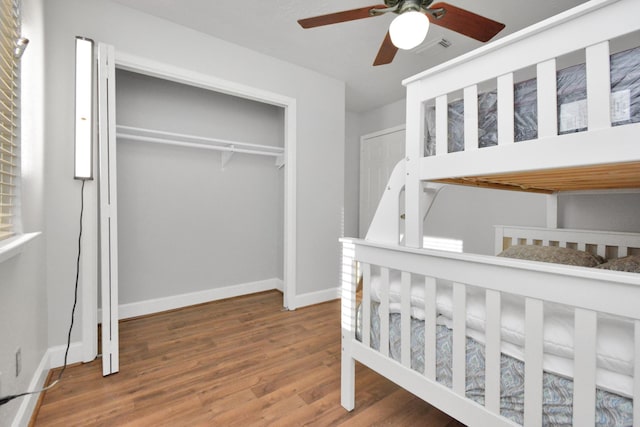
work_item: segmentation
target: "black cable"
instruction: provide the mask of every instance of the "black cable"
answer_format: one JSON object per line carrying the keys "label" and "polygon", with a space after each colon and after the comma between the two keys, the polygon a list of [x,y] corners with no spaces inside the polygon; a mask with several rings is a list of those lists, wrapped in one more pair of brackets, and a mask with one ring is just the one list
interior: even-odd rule
{"label": "black cable", "polygon": [[16,398],[32,394],[37,394],[52,388],[60,381],[67,366],[67,360],[71,339],[71,335],[74,323],[74,317],[77,304],[81,253],[81,242],[83,230],[84,193],[85,180],[83,178],[81,189],[81,198],[80,221],[78,240],[78,247],[76,267],[75,287],[74,292],[74,301],[71,314],[71,320],[67,338],[67,343],[65,353],[63,366],[56,380],[50,385],[39,390],[21,393],[0,398],[0,406],[1,406]]}

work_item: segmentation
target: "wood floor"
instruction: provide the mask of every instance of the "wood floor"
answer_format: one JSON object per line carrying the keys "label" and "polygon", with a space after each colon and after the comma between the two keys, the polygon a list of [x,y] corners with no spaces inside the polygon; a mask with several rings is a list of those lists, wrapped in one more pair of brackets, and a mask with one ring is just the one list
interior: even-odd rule
{"label": "wood floor", "polygon": [[[276,290],[187,308],[126,321],[120,323],[120,373],[102,378],[100,361],[68,367],[60,384],[43,395],[39,409],[31,423],[36,426],[157,426],[162,425],[273,426],[366,426],[375,425],[398,426],[460,426],[462,425],[365,367],[358,364],[356,374],[356,409],[349,413],[340,406],[340,305],[336,301],[287,312],[281,311],[282,297]],[[57,378],[57,369],[49,377]]]}

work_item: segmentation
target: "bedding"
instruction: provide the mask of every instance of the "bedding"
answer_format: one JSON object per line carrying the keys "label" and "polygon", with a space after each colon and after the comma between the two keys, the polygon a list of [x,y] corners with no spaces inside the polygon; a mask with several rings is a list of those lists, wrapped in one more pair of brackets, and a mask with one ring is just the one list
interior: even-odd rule
{"label": "bedding", "polygon": [[[633,342],[634,331],[632,322],[616,317],[600,314],[598,321],[596,384],[601,388],[630,397],[633,391],[633,383],[632,379],[634,356]],[[571,378],[573,374],[573,350],[574,322],[572,310],[559,304],[545,303],[544,343],[544,370],[560,375]],[[508,294],[503,294],[501,323],[502,353],[520,360],[524,360],[524,339],[525,323],[523,298]],[[484,344],[484,328],[486,316],[484,289],[467,286],[467,335]],[[453,311],[452,284],[444,281],[438,281],[436,297],[437,324],[450,328]],[[411,316],[415,319],[424,321],[424,280],[413,275],[411,289]],[[391,270],[389,284],[389,313],[394,314],[401,313],[400,295],[401,285],[399,272]],[[378,275],[371,275],[371,300],[379,304],[381,283]]]}
{"label": "bedding", "polygon": [[596,266],[596,268],[627,272],[640,273],[640,255],[630,255],[630,256],[614,259],[602,264]]}
{"label": "bedding", "polygon": [[[572,396],[573,384],[571,380],[562,376],[545,372],[543,378],[543,425],[566,426],[572,425]],[[523,425],[524,387],[524,362],[503,353],[501,357],[501,415]],[[632,426],[632,399],[599,389],[596,392],[596,426]],[[466,396],[480,404],[484,404],[484,347],[482,343],[468,336],[466,344]],[[438,325],[436,335],[436,381],[450,387],[452,383],[451,357],[452,351],[452,336],[451,329],[444,325]],[[411,322],[411,368],[419,372],[424,372],[424,321],[413,318]],[[394,360],[400,361],[400,314],[394,313],[389,316],[389,339],[390,355]],[[373,302],[371,313],[371,347],[377,350],[380,346],[378,304]],[[361,331],[358,325],[357,339],[361,340]],[[362,310],[357,313],[360,320]],[[361,326],[361,320],[356,323]]]}
{"label": "bedding", "polygon": [[497,256],[518,259],[543,262],[548,262],[567,265],[571,265],[587,267],[594,267],[605,262],[605,259],[598,255],[570,248],[551,246],[525,245],[514,245],[499,253]]}

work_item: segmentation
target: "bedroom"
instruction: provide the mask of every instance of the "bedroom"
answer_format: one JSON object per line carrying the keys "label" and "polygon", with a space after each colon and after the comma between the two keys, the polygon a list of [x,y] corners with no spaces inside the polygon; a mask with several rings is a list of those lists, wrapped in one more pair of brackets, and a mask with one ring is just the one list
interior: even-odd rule
{"label": "bedroom", "polygon": [[[33,88],[46,102],[34,105],[32,113],[40,125],[22,131],[32,133],[39,143],[24,170],[25,177],[24,224],[28,230],[47,230],[47,239],[38,238],[23,254],[2,266],[2,368],[2,391],[26,388],[47,350],[55,347],[59,363],[68,321],[70,285],[74,272],[73,259],[79,184],[71,180],[73,143],[71,120],[72,99],[65,94],[72,93],[73,36],[87,34],[98,40],[126,47],[130,52],[184,69],[189,69],[298,98],[298,140],[307,142],[298,150],[298,260],[300,306],[337,297],[339,247],[335,242],[341,234],[341,207],[345,204],[345,212],[354,212],[343,199],[353,203],[353,197],[343,197],[343,193],[353,195],[353,176],[343,182],[341,165],[357,156],[358,136],[404,123],[404,103],[400,101],[364,114],[350,112],[345,116],[345,87],[342,81],[324,76],[166,22],[110,2],[56,2],[56,8],[33,2],[24,2],[35,11],[31,16],[44,25],[43,43],[31,43],[31,61],[38,54],[47,65],[46,74],[41,71]],[[638,207],[637,197],[614,196],[605,201],[598,195],[581,198],[573,195],[560,202],[563,227],[596,228],[612,228],[607,218],[609,210],[622,210],[625,220],[615,224],[620,230],[635,231],[640,229],[633,213]],[[18,384],[12,384],[9,378],[16,348],[22,348],[23,370]],[[358,220],[352,215],[345,217],[345,234],[349,236],[348,229]],[[82,325],[74,330],[73,343],[80,343]],[[2,420],[13,417],[17,408],[9,412],[3,407]],[[74,356],[76,361],[84,359],[80,345]],[[323,218],[323,229],[316,229],[317,218]],[[336,239],[317,239],[326,235],[334,235]],[[353,174],[353,168],[345,168],[344,174]],[[545,221],[542,213],[539,222],[531,225],[540,225]],[[336,168],[334,173],[326,174],[328,168]],[[201,53],[215,51],[215,56]],[[585,216],[577,211],[589,211]]]}

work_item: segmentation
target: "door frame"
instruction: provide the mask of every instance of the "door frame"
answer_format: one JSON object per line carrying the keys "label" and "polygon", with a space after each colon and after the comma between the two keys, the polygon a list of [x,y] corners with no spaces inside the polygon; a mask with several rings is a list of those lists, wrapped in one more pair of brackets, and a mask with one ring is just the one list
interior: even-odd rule
{"label": "door frame", "polygon": [[[115,49],[115,64],[116,68],[218,92],[283,108],[284,112],[284,158],[285,162],[284,193],[284,233],[283,306],[290,310],[296,309],[296,261],[297,227],[296,206],[297,110],[296,99],[291,97],[227,80],[217,77],[131,54]],[[82,280],[83,307],[93,307],[93,314],[88,308],[85,313],[89,319],[97,319],[97,313],[95,282],[88,280]],[[94,322],[83,322],[82,342],[84,347],[94,353],[97,341],[97,332]],[[91,230],[94,238],[94,242],[98,240],[99,229]],[[98,259],[94,259],[94,272],[98,269]],[[84,360],[90,359],[86,351]]]}

